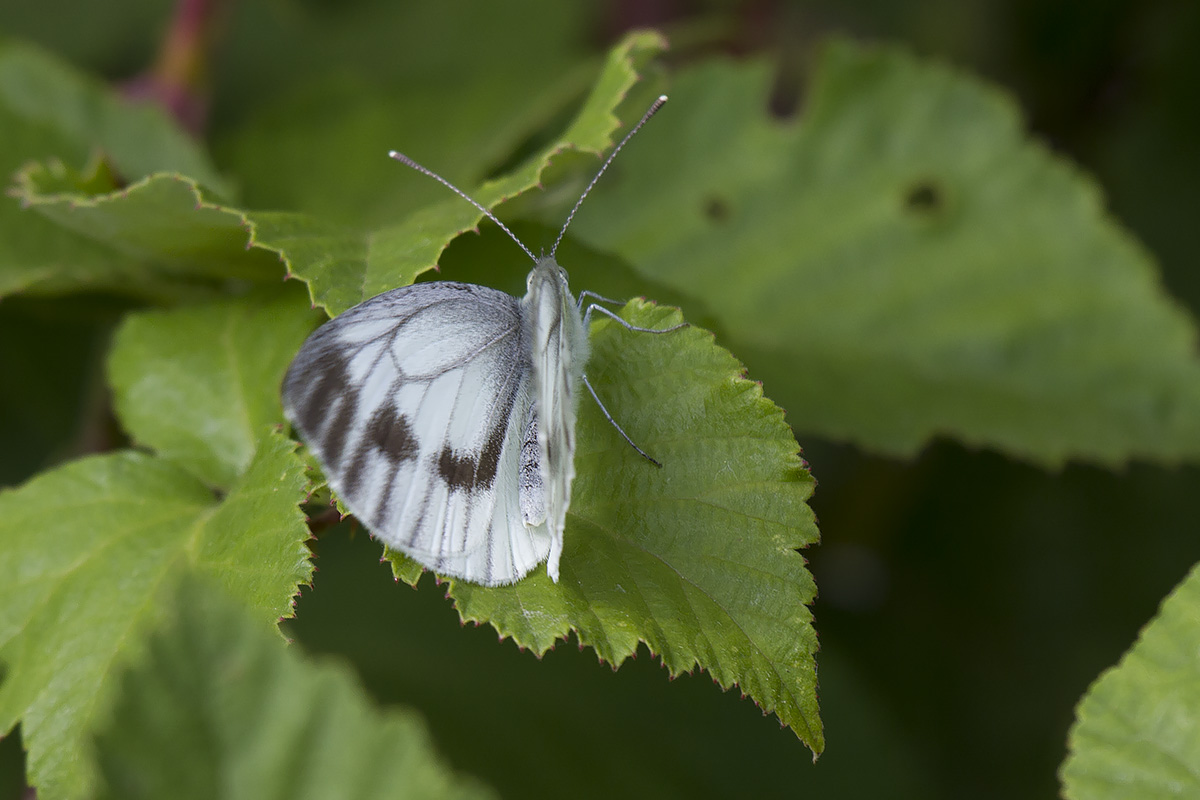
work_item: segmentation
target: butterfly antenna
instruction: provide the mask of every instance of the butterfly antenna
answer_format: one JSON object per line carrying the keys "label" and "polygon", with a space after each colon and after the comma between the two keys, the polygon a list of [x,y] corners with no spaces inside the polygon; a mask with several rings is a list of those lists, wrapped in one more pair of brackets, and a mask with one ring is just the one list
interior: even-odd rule
{"label": "butterfly antenna", "polygon": [[612,151],[592,180],[585,189],[568,215],[550,251],[551,258],[553,257],[577,211],[585,199],[612,162],[618,153],[641,128],[667,101],[667,95],[660,95],[649,108],[638,123],[632,127],[622,140]]}
{"label": "butterfly antenna", "polygon": [[447,180],[398,151],[390,151],[388,156],[436,180],[467,201],[496,224],[536,263],[538,259],[533,254],[515,235],[512,231],[489,210]]}

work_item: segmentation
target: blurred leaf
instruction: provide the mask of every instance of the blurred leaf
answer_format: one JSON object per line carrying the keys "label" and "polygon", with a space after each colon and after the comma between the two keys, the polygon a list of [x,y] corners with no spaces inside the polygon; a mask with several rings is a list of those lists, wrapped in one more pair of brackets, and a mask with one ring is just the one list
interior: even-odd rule
{"label": "blurred leaf", "polygon": [[822,721],[832,733],[830,745],[817,762],[792,732],[767,719],[737,691],[722,692],[703,671],[669,680],[660,662],[642,647],[616,671],[570,641],[538,657],[507,642],[499,644],[491,626],[458,625],[458,615],[428,576],[416,592],[397,587],[391,571],[376,563],[378,545],[348,525],[327,531],[313,545],[320,568],[316,591],[302,592],[295,617],[282,627],[308,651],[332,653],[351,660],[367,688],[382,703],[404,704],[421,711],[445,755],[495,787],[505,797],[556,797],[569,785],[572,800],[624,797],[729,798],[744,796],[749,782],[756,797],[927,799],[937,797],[926,778],[929,736],[912,737],[912,720],[895,708],[849,653],[833,648],[822,629],[820,697]]}
{"label": "blurred leaf", "polygon": [[[559,583],[552,583],[542,568],[511,587],[484,588],[453,579],[449,588],[464,620],[485,622],[540,655],[572,631],[604,661],[618,666],[644,641],[674,676],[701,667],[725,688],[735,685],[787,725],[817,754],[824,746],[817,706],[814,656],[817,645],[808,608],[816,589],[797,549],[816,542],[819,535],[807,501],[814,487],[781,411],[762,396],[761,387],[743,378],[741,365],[707,333],[694,327],[659,336],[633,333],[608,320],[594,322],[588,375],[599,395],[630,436],[665,465],[659,470],[636,454],[587,399],[581,404],[575,462],[578,474],[572,495]],[[624,310],[625,319],[643,327],[664,328],[681,321],[678,311],[633,300]],[[394,554],[397,576],[413,582],[415,571],[410,560]]]}
{"label": "blurred leaf", "polygon": [[114,191],[103,162],[94,162],[86,172],[77,172],[58,162],[32,165],[21,172],[12,193],[34,211],[88,240],[85,248],[93,253],[98,244],[112,249],[112,270],[73,269],[57,276],[56,283],[72,289],[97,284],[139,293],[166,284],[235,279],[258,282],[279,280],[279,262],[271,254],[249,247],[249,224],[241,211],[213,204],[191,178],[169,173],[150,176],[127,188]]}
{"label": "blurred leaf", "polygon": [[28,754],[29,780],[47,800],[83,795],[91,778],[85,756],[86,731],[106,704],[114,671],[141,650],[144,630],[159,618],[162,593],[187,565],[209,574],[269,623],[290,614],[291,599],[312,574],[304,541],[310,536],[296,504],[304,498],[305,480],[292,443],[277,434],[269,434],[237,486],[221,501],[189,474],[166,461],[131,451],[83,459],[40,475],[19,488],[0,492],[0,658],[7,671],[0,689],[0,730],[7,731],[20,719]]}
{"label": "blurred leaf", "polygon": [[[159,35],[171,9],[151,0],[113,0],[100,6],[83,5],[70,0],[49,0],[36,6],[28,6],[12,3],[0,5],[0,28],[5,39],[17,38],[34,42],[61,55],[73,64],[95,68],[98,64],[111,69],[113,64],[144,64],[154,56],[154,36]],[[71,24],[63,24],[68,17]]]}
{"label": "blurred leaf", "polygon": [[417,208],[448,197],[434,182],[404,178],[404,168],[387,160],[387,151],[399,148],[463,188],[476,185],[588,88],[599,60],[589,45],[595,40],[588,26],[596,14],[585,5],[544,0],[515,0],[499,5],[460,0],[435,4],[365,0],[352,8],[312,5],[240,4],[234,11],[241,24],[231,26],[220,64],[224,87],[217,104],[243,106],[237,126],[217,138],[216,153],[239,179],[249,206],[305,212],[365,228],[393,222]]}
{"label": "blurred leaf", "polygon": [[800,125],[776,123],[767,118],[770,70],[766,64],[707,63],[678,76],[669,105],[615,165],[571,230],[591,244],[617,251],[648,275],[696,298],[696,305],[716,315],[735,348],[789,409],[796,429],[850,440],[891,453],[912,454],[933,436],[946,434],[1052,465],[1073,457],[1116,463],[1132,457],[1176,458],[1200,453],[1200,370],[1195,358],[1196,330],[1187,316],[1162,292],[1152,259],[1104,211],[1099,191],[1090,180],[1027,137],[1009,98],[969,77],[891,48],[865,48],[839,41],[824,48]]}
{"label": "blurred leaf", "polygon": [[78,72],[55,57],[27,44],[0,43],[0,109],[8,124],[27,130],[26,152],[8,150],[0,159],[0,170],[7,173],[25,160],[55,157],[73,161],[95,150],[101,151],[127,183],[163,170],[186,174],[213,191],[227,196],[228,190],[204,151],[158,106],[128,101],[95,79]]}
{"label": "blurred leaf", "polygon": [[[113,182],[131,182],[158,170],[186,174],[212,191],[229,193],[206,154],[158,108],[128,102],[104,85],[31,46],[6,42],[0,45],[0,174],[5,179],[29,161],[44,161],[54,166],[30,169],[13,193],[27,204],[36,203],[37,179],[54,181],[58,193],[75,183],[70,197],[57,198],[64,208],[40,209],[70,230],[41,219],[11,200],[0,201],[0,297],[25,290],[43,294],[111,287],[135,294],[152,295],[163,290],[145,266],[129,258],[160,231],[143,218],[129,229],[128,220],[114,219],[96,208],[70,210],[72,205],[87,204],[88,196],[102,190],[93,182],[109,164],[118,174],[103,191],[113,188]],[[173,216],[168,207],[157,209],[165,224],[177,224],[182,213],[196,213],[200,198],[195,188],[179,198],[185,205]],[[90,158],[93,171],[83,177],[62,164],[81,165]],[[245,231],[241,232],[241,258],[245,259]],[[115,232],[103,227],[114,222]],[[218,265],[217,274],[228,274]],[[181,247],[195,247],[185,240]]]}
{"label": "blurred leaf", "polygon": [[1181,584],[1164,600],[1158,615],[1143,629],[1136,644],[1123,657],[1120,664],[1104,673],[1090,688],[1077,708],[1075,723],[1069,735],[1070,752],[1060,771],[1064,797],[1073,800],[1187,798],[1200,795],[1200,566],[1196,566]]}
{"label": "blurred leaf", "polygon": [[425,725],[414,712],[393,708],[381,712],[372,707],[349,669],[341,665],[308,663],[295,647],[289,648],[254,615],[194,580],[186,583],[148,644],[146,657],[122,677],[114,713],[96,739],[103,798],[129,800],[166,798],[208,800],[212,798],[467,798],[492,796],[482,785],[455,776],[433,750]]}
{"label": "blurred leaf", "polygon": [[[460,233],[475,228],[483,216],[463,199],[451,195],[437,204],[423,207],[398,224],[363,233],[323,221],[292,214],[249,214],[255,226],[254,245],[276,251],[288,262],[290,273],[309,284],[314,301],[333,315],[383,291],[411,283],[416,276],[433,267],[449,242]],[[567,149],[598,153],[608,146],[619,122],[612,112],[637,80],[637,69],[666,45],[656,33],[633,33],[613,50],[591,96],[568,132],[508,174],[488,182],[469,193],[487,209],[539,185],[552,157]],[[415,174],[410,179],[429,179]]]}
{"label": "blurred leaf", "polygon": [[[35,289],[44,293],[72,290],[82,285],[119,284],[124,281],[125,267],[119,255],[83,237],[63,230],[57,225],[25,210],[13,199],[0,196],[0,298],[21,291]],[[57,153],[83,161],[86,156],[79,147],[55,131],[46,130],[17,115],[0,100],[0,140],[5,144],[0,149],[0,173],[5,179],[26,159]]]}
{"label": "blurred leaf", "polygon": [[228,487],[244,471],[254,454],[260,430],[284,422],[278,393],[285,370],[317,319],[297,292],[267,293],[168,311],[151,311],[128,315],[116,336],[108,366],[118,414],[134,441],[153,449],[213,486]]}
{"label": "blurred leaf", "polygon": [[289,209],[361,229],[393,224],[423,206],[447,200],[447,190],[434,181],[414,179],[409,169],[388,158],[389,150],[401,149],[459,186],[476,186],[533,133],[588,87],[596,65],[585,63],[565,74],[533,85],[517,83],[498,85],[490,79],[448,89],[441,83],[422,82],[395,88],[364,84],[364,80],[338,74],[324,77],[304,86],[302,95],[258,118],[248,130],[239,130],[231,157],[242,180],[247,203],[250,207]]}

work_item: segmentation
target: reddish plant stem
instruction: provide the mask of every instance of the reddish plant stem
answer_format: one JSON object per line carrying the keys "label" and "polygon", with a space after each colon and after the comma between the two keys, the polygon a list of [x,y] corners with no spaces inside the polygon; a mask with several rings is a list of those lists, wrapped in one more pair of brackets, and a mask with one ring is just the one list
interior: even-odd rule
{"label": "reddish plant stem", "polygon": [[130,99],[159,103],[188,130],[195,134],[202,133],[207,118],[209,85],[208,78],[209,52],[218,20],[227,0],[179,0],[174,16],[162,41],[155,63],[145,74],[127,83],[123,90]]}

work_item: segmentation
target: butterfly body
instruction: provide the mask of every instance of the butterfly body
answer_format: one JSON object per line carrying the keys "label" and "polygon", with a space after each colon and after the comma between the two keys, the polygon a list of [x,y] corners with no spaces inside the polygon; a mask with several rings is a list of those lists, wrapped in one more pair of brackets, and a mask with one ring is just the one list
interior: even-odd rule
{"label": "butterfly body", "polygon": [[[574,478],[575,428],[580,384],[589,390],[608,422],[649,463],[661,466],[630,439],[604,407],[584,372],[589,350],[587,322],[594,310],[607,315],[631,331],[666,334],[687,323],[660,330],[637,327],[593,302],[584,313],[554,255],[576,211],[622,147],[667,100],[661,95],[610,154],[569,214],[549,254],[537,258],[491,211],[438,175],[394,150],[389,156],[442,183],[498,225],[534,262],[522,300],[487,287],[453,282],[427,282],[391,290],[363,302],[319,327],[304,343],[285,376],[282,393],[285,415],[313,451],[340,500],[377,538],[438,573],[490,586],[516,582],[545,560],[549,577],[557,583],[566,517]],[[616,302],[584,291],[601,302]]]}
{"label": "butterfly body", "polygon": [[386,292],[327,322],[307,339],[288,371],[283,388],[284,412],[312,449],[341,501],[376,537],[437,572],[491,586],[517,581],[543,560],[555,581],[574,472],[574,432],[579,386],[587,356],[587,333],[563,271],[551,257],[542,257],[529,274],[527,295],[521,300],[487,287],[451,282],[421,283]]}
{"label": "butterfly body", "polygon": [[529,274],[526,294],[521,302],[523,317],[528,326],[531,344],[534,405],[542,477],[544,481],[545,506],[552,542],[547,569],[552,578],[557,581],[558,563],[562,550],[562,533],[571,497],[571,487],[574,477],[575,428],[579,388],[589,352],[588,334],[577,305],[569,290],[567,274],[551,257],[541,257]]}

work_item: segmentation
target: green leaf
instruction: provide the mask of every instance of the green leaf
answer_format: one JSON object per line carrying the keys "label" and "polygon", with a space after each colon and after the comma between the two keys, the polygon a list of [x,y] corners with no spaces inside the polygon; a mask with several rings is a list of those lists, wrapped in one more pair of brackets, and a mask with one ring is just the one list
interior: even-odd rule
{"label": "green leaf", "polygon": [[86,757],[86,731],[107,703],[115,670],[141,651],[144,631],[160,617],[164,591],[188,566],[212,577],[269,623],[290,614],[292,597],[312,575],[305,540],[310,536],[297,506],[306,492],[303,470],[292,443],[274,433],[268,435],[240,481],[222,501],[186,471],[166,461],[131,451],[87,458],[38,476],[20,488],[0,492],[0,658],[7,672],[0,688],[0,731],[8,731],[19,720],[28,750],[29,779],[46,799],[83,796],[91,778]]}
{"label": "green leaf", "polygon": [[1080,701],[1069,737],[1069,754],[1060,771],[1064,796],[1072,800],[1189,798],[1200,795],[1200,565],[1165,599],[1156,618],[1143,629],[1136,644],[1123,657],[1120,664],[1101,675]]}
{"label": "green leaf", "polygon": [[[411,283],[416,276],[434,267],[447,244],[461,233],[475,228],[483,217],[478,210],[450,193],[446,198],[416,211],[400,223],[361,233],[325,221],[311,220],[292,214],[248,214],[255,226],[254,245],[276,251],[289,265],[289,273],[308,283],[314,302],[335,315],[383,291]],[[598,153],[608,146],[619,123],[613,111],[636,81],[638,67],[666,46],[659,35],[645,32],[632,34],[614,48],[592,94],[577,119],[564,134],[515,169],[470,191],[471,196],[488,209],[540,185],[541,178],[554,156],[566,150]],[[408,179],[429,179],[415,174]]]}
{"label": "green leaf", "polygon": [[[84,75],[34,47],[9,42],[0,44],[0,142],[0,176],[6,178],[30,160],[57,160],[78,165],[100,152],[125,181],[132,181],[156,171],[167,170],[186,174],[218,192],[228,192],[205,153],[160,108],[128,102],[94,79]],[[58,293],[86,288],[122,288],[127,292],[139,283],[137,270],[131,269],[126,256],[36,217],[12,200],[0,201],[0,297],[19,291]]]}
{"label": "green leaf", "polygon": [[20,173],[12,192],[27,208],[87,240],[89,249],[99,246],[112,251],[114,267],[106,270],[73,269],[53,283],[54,288],[92,288],[102,286],[142,294],[167,291],[176,286],[234,280],[256,282],[278,281],[281,272],[278,260],[272,254],[249,247],[250,225],[242,211],[214,204],[195,180],[178,174],[157,174],[115,191],[105,163],[96,161],[84,172],[74,171],[60,162],[32,165]]}
{"label": "green leaf", "polygon": [[911,454],[935,435],[950,435],[1051,465],[1075,457],[1114,463],[1134,456],[1172,458],[1200,453],[1200,374],[1194,352],[1196,329],[1185,313],[1164,294],[1150,256],[1106,214],[1096,184],[1028,136],[1009,97],[961,73],[899,51],[836,42],[823,48],[799,125],[767,116],[773,69],[764,63],[708,62],[678,75],[668,105],[606,176],[571,229],[574,235],[623,255],[640,271],[682,292],[690,317],[708,314],[753,371],[788,408],[797,430],[850,440],[888,453]]}
{"label": "green leaf", "polygon": [[574,68],[556,80],[540,76],[537,83],[499,83],[493,78],[449,85],[439,80],[415,79],[398,87],[376,85],[340,74],[325,76],[302,88],[302,93],[239,130],[230,159],[236,164],[249,207],[287,209],[363,230],[392,224],[426,205],[446,201],[448,191],[434,181],[413,179],[411,170],[388,158],[388,151],[399,148],[424,164],[437,165],[436,171],[458,186],[475,186],[542,127],[551,123],[564,105],[575,102],[594,77],[595,63]]}
{"label": "green leaf", "polygon": [[[121,284],[125,266],[122,259],[108,249],[89,241],[84,237],[64,231],[57,225],[25,210],[13,199],[0,197],[0,298],[21,291],[58,292],[100,283]],[[7,178],[24,160],[51,152],[71,152],[75,145],[62,137],[14,114],[12,109],[0,102],[0,140],[5,144],[0,150],[0,174]],[[80,161],[87,156],[79,153]]]}
{"label": "green leaf", "polygon": [[226,81],[223,94],[224,103],[240,105],[245,122],[222,132],[214,148],[235,174],[250,207],[298,211],[366,229],[393,222],[421,207],[447,198],[444,188],[431,181],[405,179],[406,168],[387,160],[388,150],[399,148],[461,187],[472,187],[504,166],[516,150],[541,143],[540,132],[557,124],[565,104],[576,102],[591,84],[600,58],[592,54],[591,12],[584,6],[547,0],[513,0],[502,5],[455,0],[434,5],[372,3],[353,12],[332,14],[310,7],[240,9],[238,13],[257,18],[230,27],[230,37],[222,51],[222,71],[228,75],[255,75],[254,82]]}
{"label": "green leaf", "polygon": [[468,798],[493,796],[481,784],[456,776],[435,752],[424,722],[413,712],[393,707],[383,712],[372,707],[348,667],[332,663],[312,664],[246,610],[194,580],[186,582],[148,643],[146,657],[123,676],[113,715],[96,738],[102,798],[201,800],[212,798]]}
{"label": "green leaf", "polygon": [[78,72],[53,56],[27,44],[7,43],[0,45],[0,107],[11,124],[21,123],[60,147],[69,147],[69,153],[55,149],[21,153],[7,152],[0,167],[7,174],[24,160],[53,156],[73,160],[94,150],[101,150],[127,182],[158,172],[166,171],[183,173],[225,196],[229,192],[204,150],[157,105],[128,100],[93,78]]}
{"label": "green leaf", "polygon": [[128,315],[117,333],[108,366],[118,415],[134,440],[181,465],[212,486],[227,487],[242,473],[254,454],[259,434],[266,426],[284,422],[278,391],[288,365],[317,319],[298,291],[253,294],[247,297],[166,311],[150,311]]}
{"label": "green leaf", "polygon": [[[664,464],[657,469],[634,452],[588,399],[581,403],[573,496],[568,518],[560,581],[554,585],[541,568],[515,585],[490,589],[452,580],[449,591],[464,620],[487,622],[522,646],[542,654],[571,631],[603,660],[618,666],[644,641],[673,675],[702,667],[723,687],[737,686],[788,726],[817,754],[824,746],[817,706],[814,654],[818,645],[807,606],[815,598],[815,585],[796,549],[816,542],[819,535],[807,502],[814,485],[780,409],[762,396],[761,386],[744,378],[741,365],[706,332],[694,327],[661,335],[633,333],[606,319],[594,323],[588,375],[601,398],[632,439]],[[632,300],[622,315],[633,324],[662,329],[682,320],[679,311]],[[392,554],[397,577],[413,581],[416,572],[408,558]]]}

